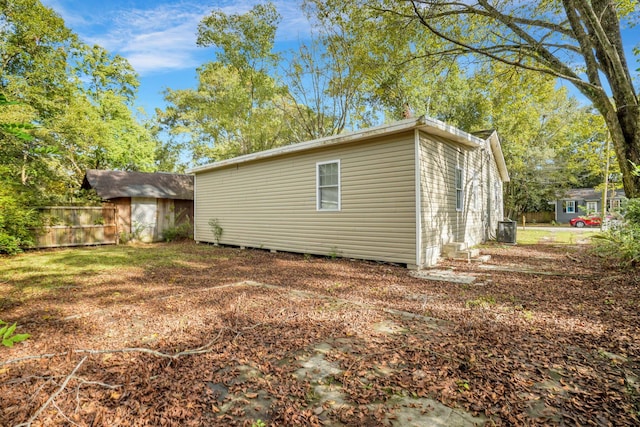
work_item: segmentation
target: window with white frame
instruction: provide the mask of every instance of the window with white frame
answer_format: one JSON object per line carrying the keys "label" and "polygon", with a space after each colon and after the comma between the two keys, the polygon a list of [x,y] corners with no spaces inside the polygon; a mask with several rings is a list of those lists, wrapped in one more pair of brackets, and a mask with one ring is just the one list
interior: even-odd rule
{"label": "window with white frame", "polygon": [[621,200],[619,199],[610,199],[609,202],[609,207],[611,211],[618,210],[621,208]]}
{"label": "window with white frame", "polygon": [[479,211],[481,206],[481,199],[480,180],[479,173],[475,171],[474,176],[472,183],[472,198],[471,202],[472,204],[471,208],[475,211]]}
{"label": "window with white frame", "polygon": [[575,206],[576,208],[575,201],[564,201],[563,204],[563,212],[568,213],[576,213]]}
{"label": "window with white frame", "polygon": [[318,211],[338,211],[341,209],[340,192],[340,160],[333,160],[335,161],[322,162],[316,163],[317,181],[317,193],[316,198]]}
{"label": "window with white frame", "polygon": [[587,202],[586,203],[586,209],[588,213],[596,213],[598,209],[597,206],[597,202],[593,201],[589,201]]}
{"label": "window with white frame", "polygon": [[502,193],[500,185],[498,181],[494,181],[494,204],[493,209],[500,209],[500,207],[502,203]]}
{"label": "window with white frame", "polygon": [[455,174],[455,180],[456,202],[456,211],[462,211],[464,207],[463,174],[463,169],[459,167],[456,167]]}

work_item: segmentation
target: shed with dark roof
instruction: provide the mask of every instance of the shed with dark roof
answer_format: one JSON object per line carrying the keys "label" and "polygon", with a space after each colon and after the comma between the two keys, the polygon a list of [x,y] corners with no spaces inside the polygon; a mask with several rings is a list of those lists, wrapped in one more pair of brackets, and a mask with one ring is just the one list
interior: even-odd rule
{"label": "shed with dark roof", "polygon": [[192,234],[194,182],[193,175],[165,173],[149,173],[125,171],[116,171],[91,169],[86,171],[82,185],[83,189],[94,190],[103,201],[113,203],[118,208],[118,230],[123,239],[147,242],[163,240],[166,230],[177,227],[185,227],[190,229]]}

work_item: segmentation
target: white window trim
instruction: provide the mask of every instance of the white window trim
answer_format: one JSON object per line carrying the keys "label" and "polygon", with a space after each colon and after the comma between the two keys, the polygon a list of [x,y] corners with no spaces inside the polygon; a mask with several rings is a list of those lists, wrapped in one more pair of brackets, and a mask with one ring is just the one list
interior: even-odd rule
{"label": "white window trim", "polygon": [[[597,202],[593,201],[590,201],[586,202],[586,207],[587,211],[592,211],[592,213],[597,212],[598,210]],[[594,207],[589,207],[592,206]]]}
{"label": "white window trim", "polygon": [[[455,187],[456,211],[460,212],[464,210],[464,169],[458,166],[457,166],[455,170],[454,183]],[[458,184],[458,173],[460,177],[460,181]],[[460,206],[458,205],[458,201],[460,201]],[[460,192],[460,197],[457,196]]]}
{"label": "white window trim", "polygon": [[[316,211],[327,211],[332,212],[341,211],[341,163],[339,159],[330,161],[318,162],[316,164]],[[320,190],[320,178],[319,174],[320,166],[327,164],[332,164],[337,162],[338,168],[338,177],[337,190],[338,197],[337,204],[337,208],[330,209],[321,207]]]}
{"label": "white window trim", "polygon": [[[565,203],[565,213],[576,213],[576,202],[573,200],[566,200]],[[569,210],[569,206],[571,206],[571,211]]]}
{"label": "white window trim", "polygon": [[472,210],[476,212],[481,211],[481,194],[480,175],[478,171],[474,171],[474,176],[472,182]]}

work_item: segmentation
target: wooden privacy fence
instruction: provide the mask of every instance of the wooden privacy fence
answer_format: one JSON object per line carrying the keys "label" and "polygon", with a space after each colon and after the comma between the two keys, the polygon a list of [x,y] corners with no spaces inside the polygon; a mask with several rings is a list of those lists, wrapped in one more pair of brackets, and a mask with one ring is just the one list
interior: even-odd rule
{"label": "wooden privacy fence", "polygon": [[518,220],[519,223],[522,224],[522,216],[526,217],[526,223],[549,223],[555,220],[555,212],[529,212],[527,213],[523,213]]}
{"label": "wooden privacy fence", "polygon": [[116,209],[115,205],[106,204],[99,207],[44,207],[40,209],[45,226],[35,229],[35,248],[41,248],[111,244],[118,244],[118,231]]}

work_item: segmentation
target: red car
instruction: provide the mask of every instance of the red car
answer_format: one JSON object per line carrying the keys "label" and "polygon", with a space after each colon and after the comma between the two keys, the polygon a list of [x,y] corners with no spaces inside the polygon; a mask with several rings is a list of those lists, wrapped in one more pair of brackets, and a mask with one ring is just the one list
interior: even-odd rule
{"label": "red car", "polygon": [[572,218],[569,222],[570,225],[576,227],[581,228],[587,226],[601,226],[601,216],[587,216],[583,217]]}

